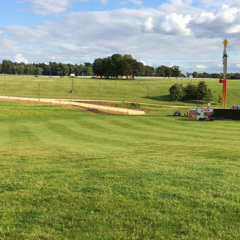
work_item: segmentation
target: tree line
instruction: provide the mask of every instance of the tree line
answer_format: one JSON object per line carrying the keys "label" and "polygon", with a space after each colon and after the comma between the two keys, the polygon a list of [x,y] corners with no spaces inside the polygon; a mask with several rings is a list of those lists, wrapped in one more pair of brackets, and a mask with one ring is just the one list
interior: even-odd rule
{"label": "tree line", "polygon": [[[206,73],[208,72],[199,73],[195,71],[191,73],[187,72],[186,75],[189,78],[191,76],[194,78],[220,78],[218,79],[222,78],[222,74],[220,73]],[[240,73],[228,73],[227,75],[227,79],[240,79]]]}
{"label": "tree line", "polygon": [[[92,76],[97,75],[101,77],[112,78],[126,76],[126,78],[130,77],[134,78],[136,76],[154,76],[171,78],[172,77],[177,77],[210,78],[220,78],[223,76],[218,73],[206,73],[208,72],[199,73],[195,71],[191,73],[187,72],[186,75],[182,74],[179,66],[174,66],[170,67],[162,65],[157,67],[148,66],[138,61],[128,54],[123,55],[119,54],[112,54],[114,55],[104,58],[99,58],[95,59],[93,63],[86,62],[83,64],[68,64],[52,62],[47,63],[33,63],[29,64],[13,62],[9,60],[3,60],[0,66],[0,73],[3,74],[34,75],[70,76],[70,74],[75,74],[75,76]],[[228,79],[240,79],[240,73],[228,73],[227,76]]]}
{"label": "tree line", "polygon": [[53,62],[49,62],[49,64],[44,63],[40,63],[36,64],[36,63],[31,64],[19,63],[13,62],[9,60],[3,60],[1,65],[0,63],[0,72],[3,74],[9,74],[30,75],[34,75],[65,76],[69,76],[70,74],[74,74],[77,76],[91,76],[92,74],[92,64],[90,63],[78,64],[80,65],[74,64],[76,65],[70,64],[66,64]]}
{"label": "tree line", "polygon": [[178,66],[168,67],[163,65],[158,67],[147,66],[133,58],[132,56],[127,54],[123,55],[119,54],[112,54],[114,55],[104,58],[99,58],[95,59],[93,63],[75,64],[76,65],[70,64],[59,63],[53,62],[49,62],[49,64],[43,63],[35,63],[29,64],[13,62],[9,60],[3,60],[0,66],[0,73],[3,74],[35,75],[62,76],[70,76],[70,74],[75,74],[75,76],[92,76],[97,75],[101,77],[111,78],[116,77],[116,78],[124,76],[133,78],[136,76],[148,76],[171,77],[184,77],[180,70]]}
{"label": "tree line", "polygon": [[126,76],[128,79],[130,75],[133,79],[136,76],[151,76],[170,77],[172,76],[179,77],[181,76],[181,72],[178,66],[168,67],[163,65],[156,68],[149,66],[145,65],[141,62],[140,62],[135,59],[130,55],[126,54],[125,55],[117,54],[112,54],[114,55],[104,58],[97,58],[93,63],[93,72],[100,77],[115,78]]}

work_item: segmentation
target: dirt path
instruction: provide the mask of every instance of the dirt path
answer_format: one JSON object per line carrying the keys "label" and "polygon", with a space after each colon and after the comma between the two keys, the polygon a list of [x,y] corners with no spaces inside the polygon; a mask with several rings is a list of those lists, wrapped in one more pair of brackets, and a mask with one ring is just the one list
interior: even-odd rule
{"label": "dirt path", "polygon": [[36,98],[22,97],[4,96],[0,96],[0,100],[5,101],[23,102],[38,103],[44,103],[49,104],[60,105],[61,107],[72,108],[78,108],[90,111],[92,112],[110,114],[115,114],[136,115],[145,115],[146,111],[145,110],[137,109],[133,109],[116,107],[105,105],[97,104],[92,103],[93,101],[92,99],[90,104],[87,100],[83,100],[84,102],[80,100],[76,99],[61,99],[41,98]]}
{"label": "dirt path", "polygon": [[[141,105],[156,106],[170,107],[173,108],[191,108],[195,106],[193,105],[179,105],[163,104],[159,104],[155,103],[157,104],[151,103],[141,103],[141,102],[137,104]],[[94,100],[78,99],[74,99],[74,101],[87,102],[98,102],[96,103],[103,102],[120,103],[123,101],[111,100]],[[130,103],[134,104],[136,102],[127,102]],[[71,100],[73,100],[72,98]]]}

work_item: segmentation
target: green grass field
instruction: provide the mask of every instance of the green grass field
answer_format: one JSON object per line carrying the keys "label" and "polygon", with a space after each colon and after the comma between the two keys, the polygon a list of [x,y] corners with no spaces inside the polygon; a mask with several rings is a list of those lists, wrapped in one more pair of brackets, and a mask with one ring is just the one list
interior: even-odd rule
{"label": "green grass field", "polygon": [[[52,105],[0,102],[0,214],[0,239],[81,239],[85,240],[142,239],[240,239],[240,123],[235,121],[200,122],[184,117],[173,117],[172,114],[177,108],[150,106],[151,114],[143,116],[101,115],[73,109],[65,109]],[[23,84],[26,79],[21,79],[22,87],[9,80],[5,87],[5,92],[22,96],[27,95],[27,89],[33,89],[35,83],[30,87]],[[141,98],[138,94],[133,101],[139,100],[151,103],[168,103],[168,101]],[[68,98],[70,94],[66,93],[59,87],[59,92],[55,90],[52,97],[60,96]],[[146,80],[141,84],[126,82],[136,87],[142,87]],[[49,87],[44,96],[50,96],[51,92]],[[239,90],[240,82],[228,83],[235,84]],[[160,86],[171,83],[156,82]],[[231,99],[237,99],[237,90]],[[187,113],[187,109],[181,109],[182,113]],[[1,77],[1,87],[5,86]],[[109,99],[114,99],[114,95],[109,95]],[[85,87],[93,86],[88,82]],[[66,91],[67,83],[63,82]],[[134,89],[129,89],[133,94]]]}
{"label": "green grass field", "polygon": [[[117,80],[97,79],[67,78],[33,77],[0,75],[0,95],[35,97],[62,98],[109,100],[115,100],[122,101],[125,99],[130,102],[136,102],[156,104],[175,104],[188,105],[193,103],[191,102],[172,102],[169,93],[169,88],[175,83],[181,83],[185,85],[190,82],[197,84],[201,79],[179,79],[171,78],[171,82],[169,79],[162,79],[158,78],[154,79]],[[240,85],[240,80],[228,80],[227,89],[227,106],[231,107],[233,104],[240,105],[239,97]],[[222,96],[222,84],[220,84],[218,79],[206,79],[207,84],[212,91],[214,97],[212,102],[215,106],[219,106],[219,96]],[[71,92],[73,84],[74,93]],[[146,98],[148,94],[150,98]],[[197,102],[194,103],[196,106]],[[200,102],[199,104],[204,104]]]}

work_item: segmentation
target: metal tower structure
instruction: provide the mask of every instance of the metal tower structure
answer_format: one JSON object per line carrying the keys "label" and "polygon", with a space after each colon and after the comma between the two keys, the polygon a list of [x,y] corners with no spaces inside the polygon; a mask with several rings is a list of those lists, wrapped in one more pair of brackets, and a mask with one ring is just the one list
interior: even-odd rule
{"label": "metal tower structure", "polygon": [[223,83],[223,87],[222,104],[222,108],[225,109],[226,107],[226,94],[227,78],[227,56],[228,58],[227,53],[227,46],[229,42],[228,42],[226,38],[223,43],[224,44],[223,59],[223,79],[219,80],[220,83]]}

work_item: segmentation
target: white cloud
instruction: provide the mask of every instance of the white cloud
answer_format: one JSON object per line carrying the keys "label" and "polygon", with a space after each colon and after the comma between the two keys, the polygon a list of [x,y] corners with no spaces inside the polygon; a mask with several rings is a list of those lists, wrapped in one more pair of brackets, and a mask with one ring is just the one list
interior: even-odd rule
{"label": "white cloud", "polygon": [[198,16],[196,17],[195,21],[197,24],[201,24],[205,22],[212,22],[215,18],[214,14],[211,12],[203,12]]}
{"label": "white cloud", "polygon": [[142,6],[143,2],[140,0],[129,0],[129,1],[138,6]]}
{"label": "white cloud", "polygon": [[153,17],[151,17],[147,18],[147,19],[143,24],[143,29],[145,32],[149,32],[153,31],[154,26]]}
{"label": "white cloud", "polygon": [[195,66],[199,69],[206,69],[207,67],[207,66],[200,64]]}
{"label": "white cloud", "polygon": [[0,44],[1,48],[0,53],[0,58],[3,59],[12,59],[12,53],[15,53],[19,48],[17,46],[17,42],[12,39],[10,39],[4,36],[4,31],[1,31],[0,36]]}
{"label": "white cloud", "polygon": [[227,5],[225,4],[220,7],[220,8],[210,12],[203,11],[203,12],[199,14],[194,17],[192,22],[193,26],[191,27],[195,29],[195,34],[200,35],[219,36],[223,34],[239,34],[240,32],[240,9],[236,7],[231,7],[231,5]]}
{"label": "white cloud", "polygon": [[[18,4],[29,3],[31,11],[36,14],[41,16],[45,16],[51,14],[57,14],[65,12],[68,9],[72,6],[72,3],[77,2],[81,2],[85,3],[93,0],[23,0],[17,2]],[[136,5],[141,6],[143,2],[140,0],[128,0],[131,2],[135,4]],[[104,5],[108,4],[109,2],[109,0],[94,0],[96,1]]]}
{"label": "white cloud", "polygon": [[62,1],[56,0],[24,0],[30,4],[30,9],[35,13],[39,15],[44,16],[50,14],[54,14],[63,12],[67,10],[71,5],[72,0],[60,0]]}
{"label": "white cloud", "polygon": [[[240,17],[239,6],[230,4],[213,9],[207,9],[191,6],[191,0],[171,0],[168,4],[164,4],[158,9],[145,8],[135,9],[120,9],[105,11],[72,12],[66,13],[59,18],[42,24],[23,26],[8,26],[0,29],[1,58],[13,60],[17,56],[19,61],[40,62],[46,62],[50,61],[80,63],[87,61],[91,62],[98,57],[105,57],[115,53],[130,54],[135,58],[148,65],[158,66],[163,65],[169,66],[178,65],[182,71],[192,72],[196,69],[206,69],[210,72],[218,71],[223,66],[215,62],[221,62],[224,38],[229,39],[229,62],[233,61],[230,50],[236,55],[240,55],[238,44],[240,36]],[[44,15],[66,11],[72,4],[74,0],[47,0],[48,4],[43,5],[44,0],[24,0],[29,2],[32,10],[38,14]],[[106,4],[107,0],[88,0],[95,2]],[[232,65],[236,69],[238,59]],[[133,1],[138,5],[143,1]],[[211,5],[215,4],[213,0],[209,0]],[[229,63],[229,71],[233,71]]]}
{"label": "white cloud", "polygon": [[231,7],[227,5],[223,5],[221,11],[217,16],[218,18],[222,18],[224,22],[229,23],[233,23],[239,11],[238,10],[236,7],[232,8]]}
{"label": "white cloud", "polygon": [[240,68],[240,64],[235,65],[239,68]]}
{"label": "white cloud", "polygon": [[190,21],[191,20],[191,16],[189,15],[185,16],[174,13],[171,13],[166,16],[163,21],[160,25],[160,29],[164,32],[166,33],[175,35],[181,33],[179,34],[187,35],[191,35],[191,29],[187,27],[187,25]]}
{"label": "white cloud", "polygon": [[[41,16],[45,16],[51,14],[56,14],[64,12],[69,8],[70,8],[73,2],[87,2],[91,0],[24,0],[19,3],[23,3],[25,2],[29,3],[31,11],[36,14]],[[104,4],[107,3],[107,0],[98,0]]]}
{"label": "white cloud", "polygon": [[189,14],[194,15],[200,12],[199,9],[193,6],[192,5],[193,0],[169,0],[159,6],[159,9],[167,14],[174,13],[186,15]]}
{"label": "white cloud", "polygon": [[17,54],[14,56],[14,61],[18,63],[22,63],[22,62],[26,64],[29,63],[27,59],[23,57],[21,53]]}
{"label": "white cloud", "polygon": [[226,32],[231,34],[240,33],[240,24],[236,24],[234,25],[228,27],[230,28],[226,29]]}

